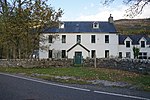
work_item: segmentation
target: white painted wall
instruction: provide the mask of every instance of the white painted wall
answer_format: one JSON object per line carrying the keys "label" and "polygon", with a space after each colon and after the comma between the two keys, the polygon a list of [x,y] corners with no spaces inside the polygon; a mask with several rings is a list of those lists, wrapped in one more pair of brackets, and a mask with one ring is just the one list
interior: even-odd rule
{"label": "white painted wall", "polygon": [[[77,43],[76,41],[76,37],[77,35],[81,35],[81,44],[89,50],[90,50],[90,55],[89,54],[88,52],[78,45],[78,46],[74,48],[69,52],[68,53],[68,58],[73,58],[75,50],[76,51],[82,51],[83,56],[84,58],[91,56],[91,50],[96,50],[96,56],[97,58],[101,58],[105,57],[105,50],[109,50],[110,56],[118,56],[118,35],[114,34],[110,33],[112,34],[106,33],[70,33],[64,34],[66,33],[60,33],[62,34],[57,34],[58,36],[55,40],[54,38],[54,43],[50,44],[49,42],[48,44],[48,36],[51,34],[43,34],[45,38],[45,43],[41,45],[44,45],[50,47],[46,50],[41,50],[39,51],[39,55],[40,59],[47,58],[48,58],[48,50],[66,50],[66,51],[71,48],[71,47]],[[91,35],[96,35],[96,43],[91,43]],[[62,35],[66,35],[66,43],[62,43]],[[105,43],[105,35],[109,35],[109,43]]]}

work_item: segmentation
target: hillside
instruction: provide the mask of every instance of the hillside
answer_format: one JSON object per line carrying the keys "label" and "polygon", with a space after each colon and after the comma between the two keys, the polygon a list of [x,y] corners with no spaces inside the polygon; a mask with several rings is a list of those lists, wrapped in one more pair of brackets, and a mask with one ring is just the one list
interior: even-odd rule
{"label": "hillside", "polygon": [[117,30],[119,32],[123,34],[149,34],[150,36],[150,18],[146,19],[125,19],[115,20],[114,23]]}

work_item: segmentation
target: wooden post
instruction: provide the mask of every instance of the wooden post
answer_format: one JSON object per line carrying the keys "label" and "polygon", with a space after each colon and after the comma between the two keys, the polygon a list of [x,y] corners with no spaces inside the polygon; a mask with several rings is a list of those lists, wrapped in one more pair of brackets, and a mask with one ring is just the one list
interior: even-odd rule
{"label": "wooden post", "polygon": [[94,67],[96,68],[97,67],[96,64],[96,51],[94,54]]}

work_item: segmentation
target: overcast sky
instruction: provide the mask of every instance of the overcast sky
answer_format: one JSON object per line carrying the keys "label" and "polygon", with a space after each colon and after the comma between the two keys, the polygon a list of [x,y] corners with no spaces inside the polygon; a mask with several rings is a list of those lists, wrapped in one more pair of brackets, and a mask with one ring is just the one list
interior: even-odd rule
{"label": "overcast sky", "polygon": [[[103,0],[51,0],[49,1],[51,5],[51,6],[55,8],[55,9],[62,8],[64,10],[64,14],[62,18],[60,19],[63,21],[107,21],[108,18],[111,13],[115,20],[121,19],[128,18],[124,16],[125,12],[126,9],[130,7],[122,2],[122,0],[116,0],[111,4],[108,6],[101,5],[103,4],[101,3],[105,1]],[[137,18],[150,18],[150,5],[146,5],[144,9],[142,14],[138,16],[134,17]]]}

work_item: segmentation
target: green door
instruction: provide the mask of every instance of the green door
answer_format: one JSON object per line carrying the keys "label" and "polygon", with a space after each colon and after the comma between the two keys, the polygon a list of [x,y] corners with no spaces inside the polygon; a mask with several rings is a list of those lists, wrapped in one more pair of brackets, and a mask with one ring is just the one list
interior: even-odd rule
{"label": "green door", "polygon": [[75,64],[81,64],[82,62],[82,52],[75,52],[75,55],[74,60]]}

